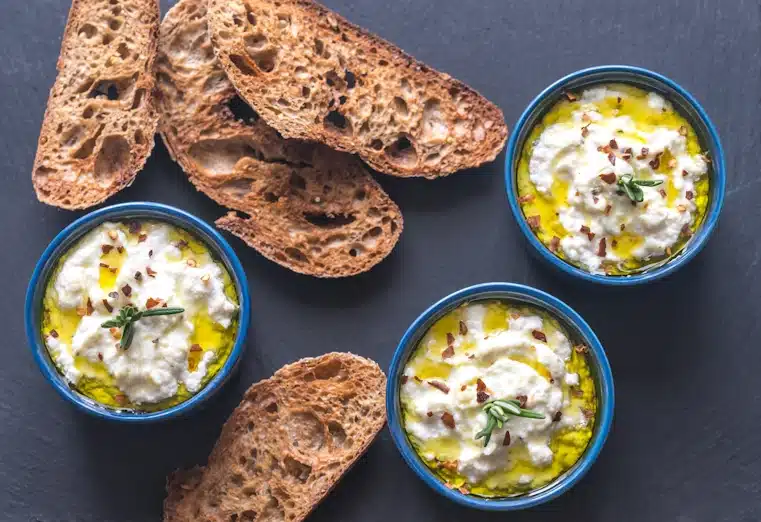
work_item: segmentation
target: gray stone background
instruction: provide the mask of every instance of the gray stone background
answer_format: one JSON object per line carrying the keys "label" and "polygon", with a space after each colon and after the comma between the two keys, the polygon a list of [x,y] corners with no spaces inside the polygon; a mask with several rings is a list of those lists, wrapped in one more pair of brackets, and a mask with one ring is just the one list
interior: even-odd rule
{"label": "gray stone background", "polygon": [[[522,282],[550,291],[577,309],[596,330],[608,352],[616,380],[617,406],[613,431],[596,465],[577,487],[557,501],[532,511],[506,515],[479,513],[460,508],[433,493],[405,466],[386,431],[309,521],[463,520],[562,521],[761,521],[761,350],[759,325],[761,157],[761,9],[758,0],[576,0],[433,0],[326,0],[329,7],[395,43],[425,62],[470,84],[501,107],[510,126],[536,93],[559,77],[580,68],[605,63],[627,63],[654,69],[681,83],[702,102],[718,128],[726,153],[728,192],[721,221],[707,248],[692,264],[668,280],[643,288],[615,291],[573,283],[552,273],[530,256],[508,210],[503,185],[503,153],[494,164],[434,182],[377,177],[405,213],[405,231],[395,252],[371,273],[347,281],[320,281],[293,274],[271,263],[232,237],[249,277],[254,309],[248,346],[239,374],[205,410],[179,422],[149,426],[119,426],[85,417],[60,399],[36,369],[23,334],[23,296],[34,264],[55,233],[81,215],[38,204],[29,180],[38,134],[69,5],[66,0],[3,0],[0,4],[0,151],[4,181],[0,196],[1,353],[0,376],[0,520],[59,522],[160,521],[165,477],[172,469],[204,462],[222,424],[249,385],[297,358],[341,349],[372,357],[386,369],[399,338],[413,319],[433,301],[465,285],[494,280]],[[179,206],[211,222],[224,211],[195,191],[160,143],[134,185],[109,201],[153,200]]]}

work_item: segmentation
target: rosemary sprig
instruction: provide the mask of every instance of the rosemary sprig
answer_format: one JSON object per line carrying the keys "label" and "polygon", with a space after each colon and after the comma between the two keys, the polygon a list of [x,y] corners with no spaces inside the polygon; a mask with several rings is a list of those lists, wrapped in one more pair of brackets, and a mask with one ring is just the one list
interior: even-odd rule
{"label": "rosemary sprig", "polygon": [[135,323],[144,317],[179,314],[184,312],[184,308],[158,308],[139,310],[135,307],[130,305],[121,309],[116,317],[101,324],[101,328],[122,328],[122,333],[120,341],[120,348],[125,350],[129,348],[134,337],[135,327]]}
{"label": "rosemary sprig", "polygon": [[488,446],[494,428],[502,428],[505,421],[507,421],[510,415],[527,418],[538,419],[545,419],[544,415],[521,407],[519,400],[509,399],[505,400],[499,399],[490,401],[484,405],[483,410],[487,415],[487,423],[484,429],[476,434],[475,439],[484,438],[484,447]]}
{"label": "rosemary sprig", "polygon": [[656,180],[636,179],[630,174],[624,174],[617,179],[617,183],[632,202],[637,203],[642,202],[644,198],[644,194],[641,187],[654,187],[662,184],[664,180]]}

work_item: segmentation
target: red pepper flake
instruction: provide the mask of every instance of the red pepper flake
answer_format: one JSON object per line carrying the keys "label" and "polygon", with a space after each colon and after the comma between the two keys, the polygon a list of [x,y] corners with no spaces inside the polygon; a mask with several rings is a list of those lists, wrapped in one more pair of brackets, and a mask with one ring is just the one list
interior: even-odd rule
{"label": "red pepper flake", "polygon": [[122,394],[115,394],[114,399],[119,405],[123,405],[127,404],[128,400],[126,396]]}
{"label": "red pepper flake", "polygon": [[102,353],[99,352],[97,355],[99,360],[102,361],[103,361],[103,357]]}
{"label": "red pepper flake", "polygon": [[468,331],[468,329],[466,324],[464,321],[460,320],[459,323],[459,331],[462,336],[467,335]]}
{"label": "red pepper flake", "polygon": [[408,376],[404,375],[401,378],[401,384],[404,385],[408,382]]}
{"label": "red pepper flake", "polygon": [[682,177],[687,177],[689,173],[685,170],[682,170]]}
{"label": "red pepper flake", "polygon": [[153,270],[148,266],[146,266],[146,272],[149,277],[156,277],[154,276],[158,273],[157,272]]}
{"label": "red pepper flake", "polygon": [[511,442],[511,439],[509,431],[506,431],[505,434],[502,445],[505,446],[509,446]]}
{"label": "red pepper flake", "polygon": [[108,270],[112,273],[116,274],[118,272],[118,268],[114,267],[110,267]]}
{"label": "red pepper flake", "polygon": [[589,132],[588,128],[590,124],[587,125],[582,127],[581,132],[582,137],[585,138],[588,136]]}
{"label": "red pepper flake", "polygon": [[138,243],[141,243],[146,241],[147,239],[147,234],[145,233],[140,233],[138,237]]}
{"label": "red pepper flake", "polygon": [[86,304],[86,315],[90,316],[91,315],[93,314],[94,310],[91,299],[88,297]]}
{"label": "red pepper flake", "polygon": [[116,292],[115,291],[111,292],[107,295],[113,299],[117,299],[119,296],[120,295]]}
{"label": "red pepper flake", "polygon": [[609,215],[612,209],[612,206],[609,204],[608,204],[605,209],[604,212],[606,216]]}
{"label": "red pepper flake", "polygon": [[532,202],[535,198],[535,196],[531,194],[527,194],[529,195],[524,195],[518,198],[519,203],[523,204]]}
{"label": "red pepper flake", "polygon": [[599,175],[599,178],[603,181],[608,184],[613,184],[616,182],[617,178],[616,174],[612,172],[608,172],[610,173],[604,173]]}
{"label": "red pepper flake", "polygon": [[49,333],[50,336],[54,338],[58,338],[59,336],[58,332],[54,329],[51,329]]}
{"label": "red pepper flake", "polygon": [[547,338],[544,332],[543,332],[539,330],[532,330],[532,336],[536,339],[543,342],[547,342]]}
{"label": "red pepper flake", "polygon": [[654,170],[657,170],[660,166],[660,154],[658,154],[654,159],[649,162],[650,167]]}
{"label": "red pepper flake", "polygon": [[181,250],[182,250],[188,247],[188,242],[185,240],[180,240],[176,245],[177,248]]}
{"label": "red pepper flake", "polygon": [[149,250],[148,254],[149,258],[153,256],[153,250],[151,250],[153,249]]}
{"label": "red pepper flake", "polygon": [[470,354],[466,357],[470,360],[473,360],[475,358],[475,354]]}
{"label": "red pepper flake", "polygon": [[597,204],[599,200],[600,199],[596,196],[593,197],[593,201],[596,205]]}
{"label": "red pepper flake", "polygon": [[688,224],[684,224],[680,232],[682,236],[688,238],[690,237],[694,234]]}
{"label": "red pepper flake", "polygon": [[602,238],[599,243],[597,255],[600,257],[605,257],[606,255],[606,238]]}
{"label": "red pepper flake", "polygon": [[149,297],[146,302],[146,309],[150,309],[154,308],[160,304],[161,302],[160,300]]}
{"label": "red pepper flake", "polygon": [[624,154],[627,154],[632,155],[633,153],[632,149],[631,147],[627,147],[623,149],[622,150]]}
{"label": "red pepper flake", "polygon": [[562,413],[561,411],[557,411],[553,416],[552,418],[553,422],[558,422],[560,421],[562,417]]}
{"label": "red pepper flake", "polygon": [[106,299],[103,299],[102,301],[102,305],[103,303],[105,309],[110,313],[114,312],[113,311],[113,308]]}
{"label": "red pepper flake", "polygon": [[128,229],[131,234],[137,234],[141,229],[141,222],[131,221],[128,226]]}
{"label": "red pepper flake", "polygon": [[587,235],[588,239],[591,241],[595,236],[595,234],[591,232],[591,230],[588,226],[584,225],[582,225],[580,229],[580,232]]}
{"label": "red pepper flake", "polygon": [[465,391],[467,387],[467,385],[462,385],[460,389],[462,390],[460,391]]}
{"label": "red pepper flake", "polygon": [[117,246],[117,251],[120,255],[121,254],[124,252],[124,247],[120,245],[121,246]]}
{"label": "red pepper flake", "polygon": [[134,279],[138,281],[140,281],[142,279],[142,275],[140,271],[137,271],[134,275]]}
{"label": "red pepper flake", "polygon": [[583,396],[583,391],[579,388],[574,388],[576,387],[572,388],[571,389],[571,395],[576,398],[584,397]]}
{"label": "red pepper flake", "polygon": [[488,400],[489,396],[486,392],[481,391],[477,391],[477,395],[476,397],[479,404],[486,402]]}
{"label": "red pepper flake", "polygon": [[108,264],[101,262],[100,261],[99,266],[102,268],[109,269],[110,271],[110,266]]}
{"label": "red pepper flake", "polygon": [[442,359],[445,359],[453,357],[455,353],[453,345],[449,345],[441,354]]}
{"label": "red pepper flake", "polygon": [[445,426],[446,426],[451,429],[455,429],[455,422],[454,418],[451,413],[447,412],[445,412],[441,415],[441,419]]}
{"label": "red pepper flake", "polygon": [[426,415],[429,417],[432,417],[433,416],[433,412],[432,411],[428,411]]}
{"label": "red pepper flake", "polygon": [[610,152],[607,157],[608,157],[609,162],[613,165],[615,165],[616,156],[615,155],[613,152]]}
{"label": "red pepper flake", "polygon": [[423,381],[417,376],[413,376],[413,378],[416,382],[420,383]]}
{"label": "red pepper flake", "polygon": [[436,381],[430,380],[426,382],[431,386],[437,389],[438,389],[444,393],[447,394],[449,393],[450,389],[447,385],[439,381]]}
{"label": "red pepper flake", "polygon": [[126,284],[121,289],[125,296],[129,297],[130,295],[131,297],[132,290],[131,286],[127,284]]}
{"label": "red pepper flake", "polygon": [[686,199],[688,200],[692,200],[694,197],[694,193],[691,191],[687,191],[686,194]]}
{"label": "red pepper flake", "polygon": [[447,332],[446,336],[447,344],[448,345],[450,346],[453,345],[454,341],[455,341],[453,333]]}
{"label": "red pepper flake", "polygon": [[620,227],[620,231],[623,232],[625,230],[626,226],[626,224],[625,223],[621,223]]}
{"label": "red pepper flake", "polygon": [[609,143],[610,148],[616,150],[614,149],[618,149],[618,145],[616,140],[615,139],[611,139]]}
{"label": "red pepper flake", "polygon": [[198,344],[193,344],[190,348],[189,352],[199,352],[203,351],[201,346]]}
{"label": "red pepper flake", "polygon": [[573,102],[577,100],[578,98],[577,96],[570,92],[564,92],[564,96],[566,97],[568,101]]}
{"label": "red pepper flake", "polygon": [[585,418],[590,419],[594,417],[594,411],[590,409],[585,408],[581,408],[581,411]]}
{"label": "red pepper flake", "polygon": [[556,253],[558,250],[560,242],[560,238],[554,235],[550,242],[549,247],[550,251],[554,253]]}
{"label": "red pepper flake", "polygon": [[616,239],[613,239],[611,243],[612,247],[615,248],[617,247],[618,243]]}
{"label": "red pepper flake", "polygon": [[526,395],[519,395],[515,397],[517,398],[515,399],[519,401],[519,407],[521,408],[525,408],[527,403],[528,399]]}
{"label": "red pepper flake", "polygon": [[667,196],[667,194],[665,190],[663,189],[659,189],[659,194],[663,197],[661,198],[666,198]]}
{"label": "red pepper flake", "polygon": [[476,382],[476,387],[477,391],[484,392],[485,392],[487,388],[484,382],[479,378],[478,378]]}
{"label": "red pepper flake", "polygon": [[541,218],[538,214],[534,216],[527,216],[526,220],[528,224],[531,229],[536,231],[540,228]]}
{"label": "red pepper flake", "polygon": [[102,252],[104,255],[109,253],[114,248],[112,245],[104,244],[100,246],[102,247],[101,248]]}

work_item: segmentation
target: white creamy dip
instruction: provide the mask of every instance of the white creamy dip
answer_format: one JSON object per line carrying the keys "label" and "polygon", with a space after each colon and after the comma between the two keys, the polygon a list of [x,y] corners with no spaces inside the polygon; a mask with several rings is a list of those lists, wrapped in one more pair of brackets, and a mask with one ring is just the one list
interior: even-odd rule
{"label": "white creamy dip", "polygon": [[[609,85],[590,88],[580,94],[577,107],[566,117],[546,126],[533,144],[528,167],[530,181],[540,196],[555,199],[556,218],[563,230],[556,230],[556,243],[565,258],[593,273],[604,273],[604,264],[615,264],[629,257],[643,261],[670,255],[695,222],[698,212],[696,183],[707,174],[708,165],[701,153],[690,153],[688,145],[688,126],[678,126],[681,119],[667,100],[653,92],[634,97],[632,88]],[[662,181],[661,185],[641,187],[645,199],[635,205],[616,182],[623,176],[632,176],[637,179]],[[652,113],[674,115],[670,125],[653,124],[649,119]]]}
{"label": "white creamy dip", "polygon": [[[531,465],[541,468],[549,466],[553,461],[554,455],[550,443],[554,434],[566,428],[583,427],[589,422],[579,407],[572,407],[567,386],[578,384],[580,376],[567,370],[566,363],[571,358],[572,344],[560,329],[548,328],[541,316],[531,314],[511,316],[507,328],[496,332],[487,327],[489,309],[487,304],[472,303],[462,309],[461,321],[465,325],[453,329],[451,355],[443,354],[433,334],[427,334],[404,371],[401,399],[405,409],[405,429],[418,445],[422,458],[429,460],[442,458],[430,449],[438,441],[446,441],[445,447],[455,447],[457,472],[472,484],[481,481],[495,472],[510,469],[513,458],[511,452],[517,448],[527,450]],[[525,395],[527,409],[544,415],[543,419],[510,417],[503,427],[495,429],[487,445],[474,437],[487,424],[487,414],[483,411],[484,401],[478,402],[477,391],[479,378],[485,386],[488,399],[515,399]],[[425,375],[427,365],[451,365],[442,377],[420,379],[417,375]],[[454,427],[443,420],[443,414],[450,414],[454,421]],[[520,484],[530,483],[533,477],[523,475]],[[432,382],[443,384],[447,392],[442,391],[441,386]],[[505,444],[508,430],[510,443]]]}
{"label": "white creamy dip", "polygon": [[[69,251],[49,290],[62,314],[70,315],[79,308],[81,318],[68,344],[61,337],[48,335],[46,341],[49,351],[68,381],[76,385],[83,373],[76,361],[81,358],[94,365],[103,365],[117,387],[133,404],[155,403],[174,396],[182,384],[191,393],[198,391],[209,366],[215,359],[215,352],[192,343],[196,327],[194,318],[203,317],[224,329],[230,326],[238,307],[225,294],[225,277],[222,269],[207,252],[184,255],[182,250],[189,248],[177,240],[176,229],[167,223],[143,222],[139,239],[116,223],[106,222],[90,232]],[[182,314],[141,318],[135,324],[135,335],[128,349],[120,349],[116,333],[100,325],[118,314],[119,310],[129,304],[142,309],[158,306],[180,307],[186,310]],[[118,271],[111,287],[102,288],[104,249],[112,253],[121,248]],[[190,349],[203,350],[196,368],[190,371],[188,363]],[[88,298],[92,307],[87,309]]]}

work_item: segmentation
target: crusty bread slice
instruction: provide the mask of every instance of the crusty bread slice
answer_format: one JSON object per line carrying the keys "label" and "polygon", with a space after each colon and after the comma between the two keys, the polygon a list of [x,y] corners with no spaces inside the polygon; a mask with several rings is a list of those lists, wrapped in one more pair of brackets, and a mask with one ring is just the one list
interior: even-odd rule
{"label": "crusty bread slice", "polygon": [[259,113],[265,121],[287,137],[316,140],[337,149],[357,154],[375,169],[392,175],[436,177],[492,161],[504,146],[507,130],[501,110],[468,86],[419,62],[391,44],[365,31],[311,0],[209,0],[209,28],[215,50],[236,89]]}
{"label": "crusty bread slice", "polygon": [[33,184],[39,201],[67,209],[85,208],[98,204],[130,184],[143,166],[153,147],[158,117],[151,101],[154,84],[153,66],[158,38],[160,11],[158,0],[73,0],[57,65],[58,75],[49,97],[40,135],[32,175]]}
{"label": "crusty bread slice", "polygon": [[161,114],[160,132],[173,158],[178,161],[196,187],[219,203],[248,215],[240,216],[234,212],[216,222],[218,226],[240,237],[266,257],[294,271],[320,277],[340,277],[353,275],[368,270],[388,255],[399,239],[404,223],[398,208],[371,176],[360,160],[322,145],[284,139],[262,121],[237,95],[214,56],[206,27],[206,0],[182,0],[167,13],[162,23],[157,66],[157,106]]}
{"label": "crusty bread slice", "polygon": [[226,423],[205,467],[173,474],[167,481],[168,495],[164,504],[164,522],[212,521],[217,522],[272,522],[277,521],[300,522],[310,513],[358,458],[365,452],[385,424],[385,376],[376,363],[361,357],[344,353],[330,353],[320,357],[303,359],[280,369],[271,378],[253,385]]}

